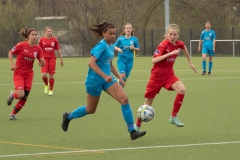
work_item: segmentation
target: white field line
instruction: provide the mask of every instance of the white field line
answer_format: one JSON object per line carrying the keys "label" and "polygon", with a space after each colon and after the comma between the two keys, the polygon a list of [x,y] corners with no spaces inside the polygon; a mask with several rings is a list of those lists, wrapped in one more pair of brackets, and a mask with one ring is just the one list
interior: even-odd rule
{"label": "white field line", "polygon": [[[185,79],[181,79],[179,80],[184,81],[199,80],[216,80],[231,79],[240,79],[240,77],[222,77],[220,78],[195,78]],[[61,85],[72,84],[80,84],[85,83],[85,81],[83,82],[67,82],[57,83],[57,82],[53,84],[61,84],[59,85],[63,84]],[[148,79],[146,80],[131,80],[127,81],[127,83],[138,82],[147,82],[148,80]],[[0,86],[4,86],[13,85],[13,83],[9,84],[0,84]],[[43,83],[33,83],[33,85],[43,85]]]}
{"label": "white field line", "polygon": [[51,155],[62,154],[79,153],[86,153],[100,151],[118,151],[131,150],[148,149],[165,148],[175,148],[184,147],[201,146],[219,145],[234,144],[239,144],[240,142],[240,141],[231,141],[229,142],[221,142],[203,143],[189,144],[173,145],[155,146],[137,147],[123,148],[119,148],[101,149],[89,150],[71,151],[53,152],[34,153],[26,154],[18,154],[4,155],[0,155],[0,158],[15,157],[35,156],[44,155]]}

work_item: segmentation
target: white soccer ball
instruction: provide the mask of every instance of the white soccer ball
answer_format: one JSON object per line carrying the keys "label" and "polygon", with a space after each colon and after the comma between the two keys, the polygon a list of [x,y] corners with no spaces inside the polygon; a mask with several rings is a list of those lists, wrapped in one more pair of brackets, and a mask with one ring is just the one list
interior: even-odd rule
{"label": "white soccer ball", "polygon": [[148,122],[152,120],[154,116],[154,111],[153,107],[152,107],[148,105],[143,105],[141,106],[140,106],[137,112],[138,118],[139,118],[144,122]]}

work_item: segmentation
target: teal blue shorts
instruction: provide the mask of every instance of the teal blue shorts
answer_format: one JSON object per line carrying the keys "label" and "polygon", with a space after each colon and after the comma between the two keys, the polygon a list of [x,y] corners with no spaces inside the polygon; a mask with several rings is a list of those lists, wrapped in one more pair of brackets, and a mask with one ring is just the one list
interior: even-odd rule
{"label": "teal blue shorts", "polygon": [[116,81],[115,77],[112,82],[106,82],[98,84],[95,84],[91,82],[86,82],[85,87],[86,85],[86,92],[91,95],[94,96],[99,97],[103,89],[105,92],[108,88],[116,82]]}
{"label": "teal blue shorts", "polygon": [[210,56],[214,56],[214,54],[215,54],[213,50],[211,49],[202,48],[202,54],[206,54]]}
{"label": "teal blue shorts", "polygon": [[133,61],[134,61],[133,57],[131,57],[119,56],[117,62],[118,70],[120,74],[125,73],[126,77],[128,78],[130,74],[133,67]]}

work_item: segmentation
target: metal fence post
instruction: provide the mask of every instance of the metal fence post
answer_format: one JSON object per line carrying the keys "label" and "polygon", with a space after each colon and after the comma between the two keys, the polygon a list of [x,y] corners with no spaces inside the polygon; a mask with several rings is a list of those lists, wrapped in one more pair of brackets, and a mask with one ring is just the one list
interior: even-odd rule
{"label": "metal fence post", "polygon": [[232,27],[232,32],[233,44],[233,57],[235,57],[235,48],[234,35],[234,27]]}
{"label": "metal fence post", "polygon": [[84,29],[82,29],[82,52],[84,58]]}
{"label": "metal fence post", "polygon": [[144,46],[144,57],[145,55],[145,37],[146,39],[145,34],[145,29],[143,30],[143,34]]}
{"label": "metal fence post", "polygon": [[190,47],[189,45],[190,49],[190,57],[192,57],[192,47],[191,43],[193,42],[191,42],[192,38],[192,27],[190,30]]}
{"label": "metal fence post", "polygon": [[153,29],[151,29],[151,42],[152,54],[152,56],[154,51],[153,50]]}

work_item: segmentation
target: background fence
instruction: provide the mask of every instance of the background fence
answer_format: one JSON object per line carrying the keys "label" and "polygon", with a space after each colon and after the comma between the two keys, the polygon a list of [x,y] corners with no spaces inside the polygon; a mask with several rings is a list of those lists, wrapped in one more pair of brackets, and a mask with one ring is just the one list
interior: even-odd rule
{"label": "background fence", "polygon": [[[91,36],[91,32],[88,30],[82,29],[84,30],[67,30],[63,31],[59,30],[53,32],[53,35],[58,38],[63,56],[76,56],[83,57],[90,56],[90,51],[93,46],[99,41],[99,39],[95,39]],[[136,52],[136,56],[152,56],[155,50],[158,45],[162,40],[165,31],[164,29],[154,30],[142,30],[140,29],[135,32],[135,34],[139,41],[140,45],[140,51]],[[180,38],[178,39],[183,41],[187,47],[189,51],[192,50],[192,56],[201,56],[201,52],[197,52],[198,46],[198,42],[192,42],[190,50],[190,40],[198,40],[201,32],[204,28],[202,30],[196,29],[181,29]],[[231,41],[226,41],[216,42],[216,56],[233,56],[233,48],[236,56],[240,56],[240,41],[235,42],[234,49]],[[9,42],[5,42],[0,44],[0,57],[7,57],[8,52],[14,45],[23,40],[17,33],[16,31],[12,31],[12,39],[10,36]],[[212,28],[215,30],[218,40],[227,40],[240,39],[240,32],[232,28],[228,29],[224,29]],[[43,31],[39,31],[39,37],[43,36]],[[119,35],[121,30],[117,30],[117,35]]]}

